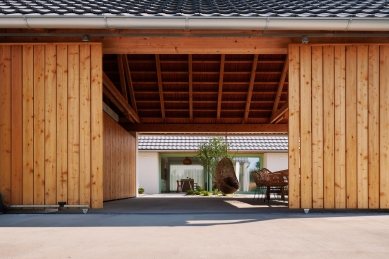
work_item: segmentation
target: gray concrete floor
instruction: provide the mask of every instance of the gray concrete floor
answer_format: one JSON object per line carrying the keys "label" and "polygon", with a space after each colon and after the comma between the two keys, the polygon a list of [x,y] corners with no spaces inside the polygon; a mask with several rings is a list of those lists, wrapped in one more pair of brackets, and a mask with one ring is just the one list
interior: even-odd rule
{"label": "gray concrete floor", "polygon": [[107,202],[102,210],[90,210],[88,214],[82,214],[81,210],[68,210],[43,214],[0,214],[0,229],[2,237],[0,243],[0,258],[214,258],[381,258],[389,258],[389,213],[385,211],[342,211],[314,210],[305,215],[301,210],[289,210],[283,202],[273,201],[269,204],[254,200],[250,197],[208,198],[152,196],[145,196],[138,198]]}

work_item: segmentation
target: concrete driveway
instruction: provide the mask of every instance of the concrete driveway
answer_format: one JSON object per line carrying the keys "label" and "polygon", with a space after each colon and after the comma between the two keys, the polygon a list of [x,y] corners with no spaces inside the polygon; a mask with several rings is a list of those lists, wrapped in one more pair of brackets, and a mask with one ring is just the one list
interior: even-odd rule
{"label": "concrete driveway", "polygon": [[[292,211],[283,207],[253,208],[248,199],[232,199],[228,200],[215,198],[202,199],[175,197],[170,198],[144,197],[124,200],[104,204],[105,210],[92,210],[86,215],[77,210],[63,211],[53,214],[0,214],[0,229],[2,236],[0,243],[0,258],[214,258],[371,258],[389,258],[389,213],[381,211],[364,212],[348,211],[337,212],[329,211],[315,211],[305,214],[300,210]],[[133,210],[123,209],[115,211],[113,207],[126,203]],[[172,211],[162,211],[165,206],[172,208],[182,206]],[[258,205],[265,205],[258,201]],[[223,210],[216,211],[217,207]],[[149,206],[157,208],[152,210]]]}

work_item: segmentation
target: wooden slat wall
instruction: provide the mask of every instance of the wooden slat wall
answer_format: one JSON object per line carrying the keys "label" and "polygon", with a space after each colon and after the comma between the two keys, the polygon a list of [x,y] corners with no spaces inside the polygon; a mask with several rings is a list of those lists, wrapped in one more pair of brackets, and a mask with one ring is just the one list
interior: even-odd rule
{"label": "wooden slat wall", "polygon": [[[0,192],[3,196],[4,204],[26,205],[35,204],[56,204],[61,201],[71,204],[90,204],[93,209],[103,207],[102,172],[102,85],[102,44],[0,44],[0,109],[3,113],[0,117]],[[93,164],[90,157],[94,157],[97,162]]]}
{"label": "wooden slat wall", "polygon": [[104,201],[124,198],[135,197],[136,195],[136,183],[135,179],[136,167],[136,163],[135,159],[136,155],[136,139],[124,129],[108,115],[105,112],[103,116],[104,126],[104,188]]}
{"label": "wooden slat wall", "polygon": [[[289,45],[289,109],[290,113],[289,124],[289,171],[290,185],[289,208],[328,208],[389,209],[389,76],[389,45],[372,45],[356,44],[354,45]],[[311,101],[306,100],[311,96]]]}

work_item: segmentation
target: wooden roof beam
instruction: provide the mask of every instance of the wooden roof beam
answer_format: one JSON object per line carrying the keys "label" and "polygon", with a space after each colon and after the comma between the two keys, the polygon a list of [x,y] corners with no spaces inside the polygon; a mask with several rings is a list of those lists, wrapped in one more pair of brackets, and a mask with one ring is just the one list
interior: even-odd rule
{"label": "wooden roof beam", "polygon": [[129,104],[121,94],[116,88],[115,86],[105,73],[103,71],[103,83],[106,88],[114,99],[124,108],[125,112],[130,116],[127,117],[131,117],[133,118],[135,122],[140,123],[140,119],[137,113],[133,110]]}
{"label": "wooden roof beam", "polygon": [[252,96],[253,91],[256,72],[258,61],[258,54],[255,54],[254,57],[251,73],[250,81],[247,95],[247,99],[246,103],[245,112],[244,116],[243,123],[246,123],[248,119],[250,108]]}
{"label": "wooden roof beam", "polygon": [[126,83],[124,71],[123,62],[123,55],[119,54],[118,53],[117,58],[119,73],[121,89],[121,92],[126,101],[128,102],[128,97]]}
{"label": "wooden roof beam", "polygon": [[285,59],[285,60],[281,77],[279,82],[277,91],[271,117],[274,116],[277,111],[281,96],[287,73],[288,73],[289,63],[288,54]]}
{"label": "wooden roof beam", "polygon": [[224,74],[225,56],[225,54],[221,54],[220,70],[219,77],[218,97],[217,114],[217,120],[220,120],[221,109],[222,93],[223,84]]}
{"label": "wooden roof beam", "polygon": [[134,131],[142,133],[208,133],[225,133],[226,131],[229,133],[288,133],[288,124],[136,124],[122,123],[121,125],[128,131]]}
{"label": "wooden roof beam", "polygon": [[190,122],[194,121],[193,120],[193,65],[192,54],[189,54],[188,56],[188,60],[189,78],[189,108]]}
{"label": "wooden roof beam", "polygon": [[130,94],[131,101],[132,107],[136,113],[138,112],[136,102],[134,90],[133,84],[130,71],[128,60],[126,55],[123,55],[123,62],[125,74],[128,84],[127,84]]}
{"label": "wooden roof beam", "polygon": [[283,107],[276,112],[269,120],[269,124],[276,123],[278,123],[279,122],[281,117],[288,111],[288,103],[285,103]]}
{"label": "wooden roof beam", "polygon": [[161,113],[162,119],[165,120],[165,110],[164,103],[163,88],[161,72],[160,58],[159,54],[155,54],[156,63],[157,75],[158,79],[159,97],[160,97]]}

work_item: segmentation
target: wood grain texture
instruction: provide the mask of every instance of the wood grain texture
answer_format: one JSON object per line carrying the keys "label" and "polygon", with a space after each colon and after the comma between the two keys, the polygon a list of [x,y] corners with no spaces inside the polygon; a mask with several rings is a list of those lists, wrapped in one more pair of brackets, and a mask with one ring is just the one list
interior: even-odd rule
{"label": "wood grain texture", "polygon": [[369,75],[368,67],[368,45],[365,46],[357,46],[357,155],[357,168],[358,208],[364,209],[368,208],[368,73]]}
{"label": "wood grain texture", "polygon": [[321,46],[314,46],[312,49],[312,192],[313,208],[323,208],[323,197],[324,193],[323,186],[323,52]]}
{"label": "wood grain texture", "polygon": [[254,56],[251,73],[250,78],[249,86],[247,96],[245,110],[243,121],[243,123],[246,123],[249,117],[249,113],[250,109],[252,96],[254,87],[254,84],[256,73],[258,61],[258,54],[255,54]]}
{"label": "wood grain texture", "polygon": [[61,136],[57,140],[57,202],[67,202],[68,196],[67,186],[68,186],[68,115],[68,52],[67,45],[58,45],[57,48],[57,136]]}
{"label": "wood grain texture", "polygon": [[346,66],[345,61],[345,46],[335,46],[335,153],[334,157],[335,161],[335,170],[334,168],[335,176],[335,208],[346,208],[346,177],[345,166],[346,168],[345,159],[346,150],[345,137],[345,125],[346,127],[345,118],[346,105],[345,102],[345,70]]}
{"label": "wood grain texture", "polygon": [[45,91],[45,46],[41,45],[35,45],[34,48],[34,204],[39,205],[44,204],[45,200],[45,138]]}
{"label": "wood grain texture", "polygon": [[57,106],[57,93],[56,89],[57,87],[56,76],[57,60],[56,45],[47,45],[45,48],[45,110],[44,114],[45,118],[45,185],[45,204],[57,204],[57,163],[56,165],[57,149],[56,145],[57,141],[56,122],[57,114],[56,110]]}
{"label": "wood grain texture", "polygon": [[380,133],[379,135],[380,117],[379,113],[380,105],[380,65],[379,46],[369,45],[369,72],[368,95],[369,110],[368,119],[369,122],[368,127],[368,131],[369,163],[368,167],[369,177],[369,208],[374,209],[379,208],[379,179],[380,171],[379,162],[380,154],[379,150],[380,146]]}
{"label": "wood grain texture", "polygon": [[389,46],[385,45],[386,46],[380,46],[380,208],[385,209],[389,208],[389,72]]}
{"label": "wood grain texture", "polygon": [[356,89],[357,67],[356,69],[357,59],[356,46],[346,46],[346,188],[347,208],[357,208],[357,141],[357,118]]}
{"label": "wood grain texture", "polygon": [[111,138],[111,128],[110,124],[112,119],[109,116],[109,115],[104,112],[103,115],[103,136],[104,134],[103,143],[103,184],[103,199],[104,201],[111,200],[111,168],[111,155],[112,153],[111,148],[112,146],[110,142]]}
{"label": "wood grain texture", "polygon": [[334,177],[334,125],[335,119],[334,99],[335,97],[334,92],[335,88],[334,83],[334,46],[329,46],[327,47],[323,47],[323,112],[324,134],[323,142],[324,144],[324,154],[323,158],[324,164],[323,170],[324,180],[324,208],[335,208],[335,195],[334,188],[335,182]]}
{"label": "wood grain texture", "polygon": [[91,48],[91,120],[91,158],[92,156],[91,165],[91,208],[102,208],[103,204],[103,139],[103,133],[102,88],[102,45],[92,45]]}
{"label": "wood grain texture", "polygon": [[0,109],[1,113],[0,120],[0,192],[2,195],[3,203],[6,205],[11,204],[11,133],[12,122],[11,119],[11,101],[12,97],[11,84],[11,46],[0,46]]}
{"label": "wood grain texture", "polygon": [[289,131],[289,141],[288,139],[289,156],[288,160],[289,166],[289,208],[300,208],[300,188],[299,184],[300,172],[299,165],[300,167],[299,140],[299,134],[295,134],[300,132],[299,126],[300,116],[300,99],[299,101],[300,93],[300,79],[299,77],[300,73],[299,46],[290,46],[288,50],[289,62],[289,69],[290,73],[289,80],[288,99],[289,107],[289,123],[288,127]]}
{"label": "wood grain texture", "polygon": [[90,120],[91,109],[91,53],[89,45],[81,45],[80,48],[80,144],[79,148],[80,152],[80,171],[79,175],[80,183],[79,185],[80,189],[79,191],[80,195],[80,204],[86,204],[90,205],[91,193],[90,177],[91,165],[91,134],[91,118]]}
{"label": "wood grain texture", "polygon": [[79,193],[80,161],[80,104],[80,89],[79,83],[80,79],[79,68],[80,65],[79,60],[79,45],[68,45],[68,204],[79,204]]}
{"label": "wood grain texture", "polygon": [[33,198],[34,198],[33,190],[34,180],[34,143],[33,139],[34,119],[34,90],[33,59],[34,55],[33,50],[33,46],[32,45],[28,46],[23,46],[23,103],[22,101],[23,109],[23,137],[22,135],[23,143],[23,204],[28,205],[32,205],[34,202]]}
{"label": "wood grain texture", "polygon": [[300,163],[301,171],[301,208],[312,208],[312,158],[312,134],[311,136],[312,128],[312,114],[311,116],[312,108],[311,103],[312,73],[311,75],[312,68],[311,61],[312,55],[310,46],[301,46],[300,49],[300,105],[301,109],[300,114],[300,143],[301,165]]}
{"label": "wood grain texture", "polygon": [[188,57],[188,66],[189,80],[188,78],[189,86],[189,115],[190,121],[192,124],[193,118],[193,69],[192,54],[189,54]]}
{"label": "wood grain texture", "polygon": [[12,131],[11,150],[12,159],[11,164],[12,171],[11,182],[11,204],[23,204],[23,140],[22,136],[23,134],[22,122],[23,124],[23,51],[23,46],[11,46],[11,76],[12,80],[11,85],[12,96],[11,101],[11,117],[12,123],[11,127]]}
{"label": "wood grain texture", "polygon": [[134,197],[136,193],[136,185],[134,185],[134,177],[136,169],[135,156],[136,155],[134,138],[107,114],[103,112],[104,128],[104,187],[104,201],[132,197]]}

